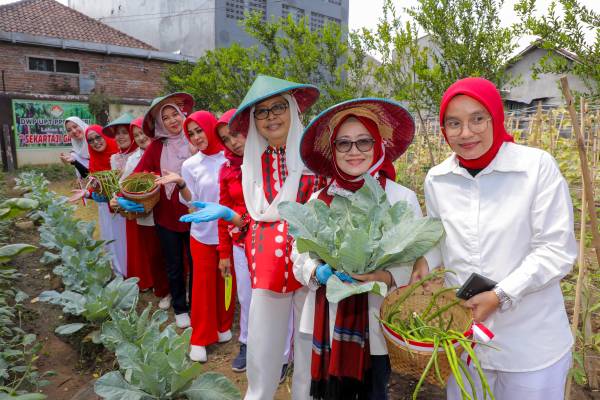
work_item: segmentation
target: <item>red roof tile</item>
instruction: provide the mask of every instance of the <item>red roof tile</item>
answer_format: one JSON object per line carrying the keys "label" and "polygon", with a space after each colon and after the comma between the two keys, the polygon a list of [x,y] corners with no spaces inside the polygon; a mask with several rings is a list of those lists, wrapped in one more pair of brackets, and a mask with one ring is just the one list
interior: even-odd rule
{"label": "red roof tile", "polygon": [[151,50],[157,49],[141,41],[53,0],[23,0],[0,6],[0,31],[24,33],[33,35],[75,40]]}

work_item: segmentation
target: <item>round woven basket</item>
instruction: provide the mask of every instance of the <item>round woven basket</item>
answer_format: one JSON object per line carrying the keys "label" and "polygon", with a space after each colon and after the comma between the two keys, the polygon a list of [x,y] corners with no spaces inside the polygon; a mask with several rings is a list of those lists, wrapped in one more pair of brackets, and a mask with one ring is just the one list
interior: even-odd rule
{"label": "round woven basket", "polygon": [[160,199],[160,185],[155,185],[149,192],[143,193],[136,193],[128,192],[121,187],[121,192],[124,197],[129,200],[134,201],[144,206],[144,213],[131,213],[137,215],[137,217],[147,215],[153,208],[157,204]]}
{"label": "round woven basket", "polygon": [[[382,324],[382,329],[386,342],[392,369],[398,373],[419,379],[432,355],[433,343],[417,342],[405,339],[388,327]],[[431,299],[432,292],[425,292],[423,288],[417,288],[404,302],[400,312],[401,318],[408,317],[409,313],[415,312],[420,313],[426,308]],[[471,311],[460,305],[458,305],[449,309],[445,315],[453,315],[451,329],[461,332],[467,331],[472,321]],[[384,299],[380,311],[380,316],[383,321],[391,306],[395,304],[409,286],[397,288]],[[445,354],[437,357],[441,377],[446,383],[451,373]],[[452,292],[445,292],[438,297],[437,302],[441,307],[457,299]],[[436,376],[433,367],[426,376],[426,382],[440,387],[440,383]],[[459,346],[455,350],[458,356],[462,353],[463,347]],[[431,351],[421,351],[416,348],[430,347]],[[444,353],[444,349],[438,349],[439,352]]]}

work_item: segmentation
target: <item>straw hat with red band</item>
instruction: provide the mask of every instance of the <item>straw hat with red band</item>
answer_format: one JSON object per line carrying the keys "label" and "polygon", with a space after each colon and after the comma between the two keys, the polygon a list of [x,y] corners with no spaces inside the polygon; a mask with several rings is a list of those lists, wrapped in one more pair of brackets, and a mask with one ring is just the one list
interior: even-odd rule
{"label": "straw hat with red band", "polygon": [[153,99],[149,109],[144,116],[142,128],[143,132],[150,138],[154,138],[155,134],[155,122],[156,114],[165,104],[173,104],[177,105],[183,114],[187,116],[192,112],[194,104],[193,98],[190,94],[182,92],[177,92]]}
{"label": "straw hat with red band", "polygon": [[258,75],[235,113],[231,118],[229,122],[229,126],[232,131],[241,133],[247,135],[249,128],[249,122],[251,109],[257,104],[271,97],[288,93],[294,97],[298,105],[300,113],[304,113],[308,109],[318,100],[320,93],[318,88],[312,85],[306,84],[301,84],[285,80],[263,75]]}
{"label": "straw hat with red band", "polygon": [[300,154],[305,165],[317,175],[328,176],[334,176],[334,167],[330,138],[336,126],[349,115],[353,115],[370,119],[376,124],[383,141],[385,152],[385,158],[390,161],[394,161],[404,153],[414,138],[415,126],[413,118],[409,112],[399,104],[391,100],[376,98],[359,98],[337,104],[322,112],[312,120],[304,131],[300,146]]}

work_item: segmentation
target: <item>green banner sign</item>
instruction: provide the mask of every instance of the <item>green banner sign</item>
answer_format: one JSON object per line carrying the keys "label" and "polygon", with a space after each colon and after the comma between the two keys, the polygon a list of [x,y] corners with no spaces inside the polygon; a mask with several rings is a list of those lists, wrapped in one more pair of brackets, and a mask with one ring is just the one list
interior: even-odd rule
{"label": "green banner sign", "polygon": [[66,133],[64,125],[65,119],[75,115],[89,124],[93,123],[93,118],[86,103],[77,103],[52,101],[22,100],[12,99],[13,111],[13,123],[15,128],[16,142],[18,148],[38,148],[61,147],[70,146],[70,138]]}

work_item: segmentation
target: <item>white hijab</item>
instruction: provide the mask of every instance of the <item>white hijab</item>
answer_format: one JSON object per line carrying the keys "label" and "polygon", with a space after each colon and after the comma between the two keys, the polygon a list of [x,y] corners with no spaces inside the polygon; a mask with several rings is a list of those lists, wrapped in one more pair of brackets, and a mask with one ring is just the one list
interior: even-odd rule
{"label": "white hijab", "polygon": [[308,173],[301,159],[299,150],[302,133],[304,129],[299,117],[297,103],[294,97],[288,94],[282,96],[288,101],[291,121],[286,143],[286,161],[288,174],[282,187],[273,201],[270,205],[265,196],[263,184],[262,156],[268,145],[267,141],[257,130],[253,115],[254,106],[250,111],[249,129],[245,146],[242,168],[242,187],[247,210],[254,221],[272,222],[281,220],[277,207],[281,201],[296,201],[300,179],[303,174]]}
{"label": "white hijab", "polygon": [[65,128],[66,129],[66,122],[72,122],[79,126],[83,131],[84,135],[82,139],[71,138],[71,143],[73,150],[79,157],[84,159],[88,161],[90,157],[87,143],[85,139],[85,132],[88,126],[83,120],[75,116],[71,116],[73,117],[66,118],[64,122]]}
{"label": "white hijab", "polygon": [[[183,131],[183,121],[182,124],[182,129],[178,135],[174,135],[170,134],[164,125],[161,117],[163,109],[168,106],[173,107],[183,118],[185,122],[185,117],[179,108],[174,104],[169,103],[162,106],[157,114],[154,115],[155,123],[155,139],[163,138],[163,147],[160,160],[161,175],[165,174],[167,170],[181,175],[181,167],[184,161],[192,155],[189,147],[189,143]],[[170,199],[175,188],[176,183],[170,183],[165,185],[165,193],[168,199]]]}

